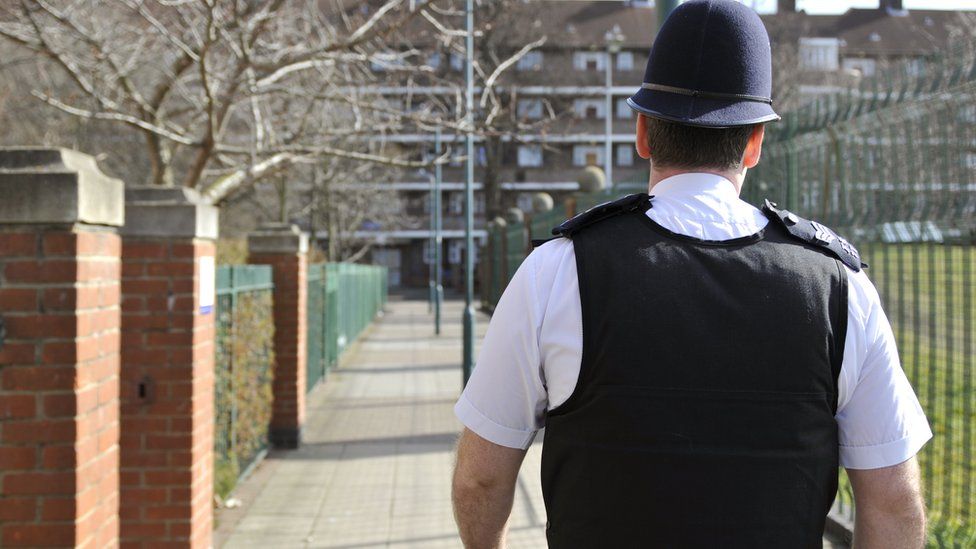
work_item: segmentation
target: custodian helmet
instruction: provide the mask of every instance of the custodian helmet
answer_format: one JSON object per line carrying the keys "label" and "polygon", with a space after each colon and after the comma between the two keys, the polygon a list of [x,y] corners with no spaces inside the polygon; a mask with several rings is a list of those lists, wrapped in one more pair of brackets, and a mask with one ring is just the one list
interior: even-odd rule
{"label": "custodian helmet", "polygon": [[721,128],[756,124],[780,119],[772,107],[771,49],[768,34],[760,18],[751,8],[730,0],[692,0],[677,7],[669,16],[654,41],[641,89],[628,99],[628,103],[634,110],[648,116],[693,126]]}

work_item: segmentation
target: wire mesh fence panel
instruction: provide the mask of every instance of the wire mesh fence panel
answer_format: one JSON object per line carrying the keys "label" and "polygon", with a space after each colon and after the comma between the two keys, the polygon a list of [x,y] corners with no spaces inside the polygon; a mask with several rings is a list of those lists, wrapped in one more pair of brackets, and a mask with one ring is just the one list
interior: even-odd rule
{"label": "wire mesh fence panel", "polygon": [[274,357],[273,345],[274,325],[272,303],[273,293],[272,270],[270,266],[235,265],[218,267],[217,274],[216,361],[215,374],[215,493],[224,498],[233,488],[242,474],[255,462],[266,447],[272,400],[271,386]]}
{"label": "wire mesh fence panel", "polygon": [[528,239],[527,226],[523,223],[514,223],[507,226],[505,234],[506,244],[506,263],[507,271],[505,274],[507,280],[511,280],[520,266],[522,262],[529,252],[530,243]]}
{"label": "wire mesh fence panel", "polygon": [[325,264],[313,264],[308,266],[307,285],[307,377],[306,390],[310,392],[325,375],[330,363],[327,346],[327,290]]}
{"label": "wire mesh fence panel", "polygon": [[[320,379],[336,363],[347,348],[385,307],[388,295],[388,268],[381,266],[340,263],[320,263],[309,266],[308,328],[309,332],[309,381]],[[321,361],[317,369],[311,370],[313,337],[318,338],[321,343],[316,343],[316,352]],[[312,298],[313,290],[319,297]]]}
{"label": "wire mesh fence panel", "polygon": [[[803,216],[820,220],[848,238],[860,250],[892,326],[903,369],[915,389],[935,435],[919,455],[930,523],[930,547],[976,547],[973,454],[976,449],[976,393],[973,386],[974,286],[976,212],[976,56],[970,51],[962,51],[914,68],[912,73],[896,71],[851,93],[827,98],[784,118],[781,129],[770,132],[760,165],[749,176],[743,194],[754,203],[767,196]],[[851,487],[843,475],[836,509],[851,518],[855,511]]]}

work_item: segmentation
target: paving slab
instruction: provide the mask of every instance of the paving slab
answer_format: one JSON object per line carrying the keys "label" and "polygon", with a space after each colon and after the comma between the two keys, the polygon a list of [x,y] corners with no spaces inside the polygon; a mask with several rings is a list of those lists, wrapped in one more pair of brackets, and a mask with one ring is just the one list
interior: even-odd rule
{"label": "paving slab", "polygon": [[[342,364],[309,394],[303,446],[295,451],[273,451],[233,493],[244,504],[240,508],[218,510],[214,547],[231,549],[260,548],[461,548],[450,503],[450,478],[453,465],[453,448],[461,426],[453,414],[453,406],[461,390],[461,301],[445,302],[442,336],[435,336],[427,303],[392,297],[384,317],[378,320],[345,356]],[[519,476],[508,539],[510,549],[545,548],[545,515],[540,484],[541,441],[531,446]],[[476,324],[479,343],[487,326],[488,318],[480,314]]]}

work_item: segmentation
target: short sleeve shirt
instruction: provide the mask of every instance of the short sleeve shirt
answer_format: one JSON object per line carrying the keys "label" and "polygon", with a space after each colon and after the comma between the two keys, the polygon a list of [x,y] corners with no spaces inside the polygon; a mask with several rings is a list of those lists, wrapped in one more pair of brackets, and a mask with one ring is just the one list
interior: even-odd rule
{"label": "short sleeve shirt", "polygon": [[[582,357],[582,316],[573,243],[568,239],[556,239],[534,250],[521,265],[498,302],[482,345],[473,374],[455,407],[456,416],[467,427],[490,442],[513,448],[527,448],[544,424],[546,412],[564,402],[575,389]],[[843,361],[838,381],[838,408],[835,416],[838,424],[840,465],[853,469],[871,469],[895,465],[913,457],[932,436],[926,417],[901,367],[892,331],[881,305],[879,295],[864,271],[849,270],[848,324]],[[769,220],[756,208],[740,199],[733,184],[723,177],[710,174],[690,173],[667,178],[653,186],[654,206],[645,214],[670,231],[704,240],[728,240],[758,233]]]}

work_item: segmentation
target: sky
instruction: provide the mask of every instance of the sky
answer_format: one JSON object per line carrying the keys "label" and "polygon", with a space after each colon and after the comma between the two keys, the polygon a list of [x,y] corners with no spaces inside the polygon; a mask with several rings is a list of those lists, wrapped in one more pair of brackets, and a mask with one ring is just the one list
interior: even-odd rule
{"label": "sky", "polygon": [[[852,7],[878,7],[878,0],[797,0],[797,8],[804,10],[808,13],[841,13]],[[976,0],[904,0],[904,4],[907,9],[933,9],[976,10]],[[759,12],[775,12],[776,0],[739,0],[748,5],[753,5]]]}

